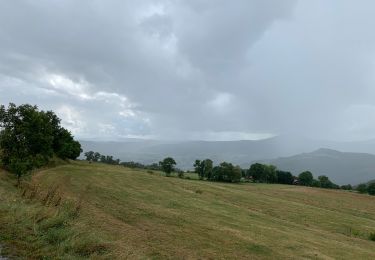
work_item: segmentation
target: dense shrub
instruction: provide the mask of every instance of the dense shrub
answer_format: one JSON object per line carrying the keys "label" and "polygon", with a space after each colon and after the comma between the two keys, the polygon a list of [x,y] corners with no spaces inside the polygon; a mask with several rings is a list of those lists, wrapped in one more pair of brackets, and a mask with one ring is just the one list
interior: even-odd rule
{"label": "dense shrub", "polygon": [[367,192],[371,195],[375,195],[375,183],[370,183],[367,188]]}

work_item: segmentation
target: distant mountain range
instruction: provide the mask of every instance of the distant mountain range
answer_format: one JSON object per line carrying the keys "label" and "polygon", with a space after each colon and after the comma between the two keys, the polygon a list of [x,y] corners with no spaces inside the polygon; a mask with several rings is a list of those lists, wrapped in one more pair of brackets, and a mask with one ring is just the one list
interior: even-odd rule
{"label": "distant mountain range", "polygon": [[340,152],[329,149],[320,149],[310,153],[305,153],[294,156],[263,161],[272,164],[283,170],[290,171],[296,175],[307,169],[312,172],[316,178],[320,175],[327,175],[330,179],[338,184],[352,184],[365,183],[375,178],[375,155],[363,153],[358,153]]}
{"label": "distant mountain range", "polygon": [[[302,137],[284,136],[280,136],[268,139],[252,141],[248,140],[238,141],[166,141],[131,139],[127,139],[120,142],[108,142],[80,141],[84,151],[92,150],[121,159],[121,161],[135,161],[147,164],[157,162],[168,155],[176,159],[179,168],[192,170],[194,161],[198,159],[210,158],[217,164],[223,161],[228,161],[245,168],[249,167],[252,162],[259,161],[269,162],[284,170],[289,170],[296,174],[302,170],[311,170],[317,176],[323,174],[328,176],[339,184],[366,182],[375,178],[375,155],[370,155],[375,153],[375,140],[363,142],[337,142],[307,139]],[[332,150],[337,150],[350,153],[342,153]],[[319,149],[323,147],[328,149]]]}

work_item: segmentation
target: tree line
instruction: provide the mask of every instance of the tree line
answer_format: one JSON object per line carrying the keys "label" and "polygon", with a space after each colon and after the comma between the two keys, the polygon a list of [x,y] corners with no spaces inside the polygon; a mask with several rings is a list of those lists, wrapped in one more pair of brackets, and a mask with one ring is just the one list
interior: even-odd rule
{"label": "tree line", "polygon": [[53,157],[57,157],[63,159],[76,159],[82,151],[80,143],[74,139],[71,133],[60,125],[61,121],[54,112],[39,110],[37,106],[26,104],[18,106],[12,103],[6,107],[0,104],[0,162],[3,167],[16,175],[19,181],[21,176],[34,169],[42,167],[48,164]]}
{"label": "tree line", "polygon": [[109,155],[103,155],[98,152],[90,151],[84,153],[85,159],[86,161],[91,162],[98,162],[106,164],[117,165],[121,165],[128,168],[148,169],[151,170],[160,170],[161,172],[162,168],[159,166],[160,165],[155,163],[148,165],[143,164],[138,162],[131,161],[127,162],[123,162],[122,163],[120,159],[114,159],[114,157]]}
{"label": "tree line", "polygon": [[107,164],[117,165],[120,163],[120,159],[114,159],[113,156],[105,155],[101,155],[100,153],[92,151],[87,151],[89,152],[85,152],[84,155],[85,156],[87,161],[94,162],[99,162]]}
{"label": "tree line", "polygon": [[356,188],[357,191],[363,194],[367,194],[366,193],[371,195],[375,195],[375,181],[371,181],[373,182],[359,184]]}
{"label": "tree line", "polygon": [[113,159],[113,156],[106,155],[102,155],[98,152],[90,151],[84,153],[85,159],[86,161],[93,162],[97,162],[114,165],[120,165],[129,168],[133,168],[151,170],[160,171],[164,171],[168,177],[173,171],[181,175],[179,176],[182,176],[183,172],[182,170],[175,167],[176,163],[174,159],[170,157],[168,157],[158,163],[147,164],[143,164],[138,162],[131,161],[125,162],[121,162],[121,160],[119,159]]}
{"label": "tree line", "polygon": [[276,166],[257,163],[250,165],[249,169],[242,169],[238,166],[235,166],[230,163],[224,162],[217,166],[213,167],[213,162],[209,158],[204,160],[196,160],[194,164],[194,168],[200,179],[206,179],[211,181],[240,182],[241,180],[259,183],[275,183],[291,185],[300,185],[333,189],[339,189],[340,187],[332,182],[327,176],[323,175],[319,176],[318,179],[314,179],[313,174],[309,171],[305,171],[296,176],[294,176],[291,172],[279,170]]}
{"label": "tree line", "polygon": [[[375,183],[365,184],[361,184],[354,188],[351,184],[340,186],[334,183],[325,175],[319,175],[316,180],[310,171],[305,171],[296,176],[290,172],[277,169],[277,166],[258,163],[251,164],[248,169],[244,169],[231,163],[223,162],[215,167],[211,159],[197,160],[193,163],[194,171],[200,180],[237,183],[242,182],[267,183],[293,185],[297,185],[330,189],[355,190],[361,193],[367,193],[371,195],[375,195]],[[114,160],[112,156],[104,156],[97,152],[90,151],[85,153],[86,161],[100,162],[110,164],[118,164],[129,168],[133,168],[163,171],[169,177],[174,171],[180,178],[184,176],[184,171],[176,167],[177,163],[172,157],[168,157],[159,162],[148,165],[133,161],[127,162],[122,162],[118,159]]]}
{"label": "tree line", "polygon": [[[316,180],[310,171],[305,171],[296,176],[294,176],[291,172],[278,169],[276,166],[258,163],[254,163],[247,169],[243,169],[240,167],[227,162],[223,162],[218,165],[214,166],[212,159],[204,159],[202,160],[196,160],[193,165],[195,172],[200,180],[237,183],[242,182],[269,183],[292,185],[298,185],[331,189],[353,190],[354,189],[350,184],[341,186],[334,183],[326,175],[320,175]],[[157,164],[155,163],[149,165],[145,165],[141,163],[132,161],[128,162],[120,162],[120,160],[111,160],[112,156],[104,156],[97,152],[90,151],[85,153],[86,160],[91,161],[113,164],[119,164],[126,167],[131,168],[154,170],[159,170],[165,172],[166,176],[170,176],[175,171],[179,177],[184,177],[184,172],[176,167],[177,163],[172,157],[165,158]],[[375,184],[362,184],[357,187],[358,192],[371,194],[375,192]]]}

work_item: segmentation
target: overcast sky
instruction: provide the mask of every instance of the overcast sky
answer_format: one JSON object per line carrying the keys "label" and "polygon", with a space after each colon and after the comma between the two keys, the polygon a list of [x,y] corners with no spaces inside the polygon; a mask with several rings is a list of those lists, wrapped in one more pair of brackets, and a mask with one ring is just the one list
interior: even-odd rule
{"label": "overcast sky", "polygon": [[282,134],[296,134],[313,138],[337,140],[361,140],[375,138],[375,2],[371,0],[295,0],[191,0],[133,1],[59,0],[5,0],[0,2],[0,103],[5,104],[11,102],[36,104],[42,109],[54,110],[62,119],[64,125],[78,138],[115,140],[127,137],[166,139],[195,139],[218,140],[257,139]]}

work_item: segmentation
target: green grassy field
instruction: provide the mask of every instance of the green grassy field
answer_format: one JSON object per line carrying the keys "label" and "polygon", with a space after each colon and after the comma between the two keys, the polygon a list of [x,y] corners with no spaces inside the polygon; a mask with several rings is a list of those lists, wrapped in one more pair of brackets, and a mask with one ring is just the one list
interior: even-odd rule
{"label": "green grassy field", "polygon": [[17,190],[13,185],[15,181],[4,172],[0,172],[0,242],[4,247],[3,251],[11,255],[32,259],[78,259],[82,258],[101,259],[198,259],[222,259],[226,258],[261,259],[375,259],[375,242],[369,240],[370,233],[375,232],[375,197],[340,191],[280,185],[258,184],[226,184],[166,177],[159,173],[128,169],[118,166],[74,162],[35,173],[30,183]]}

